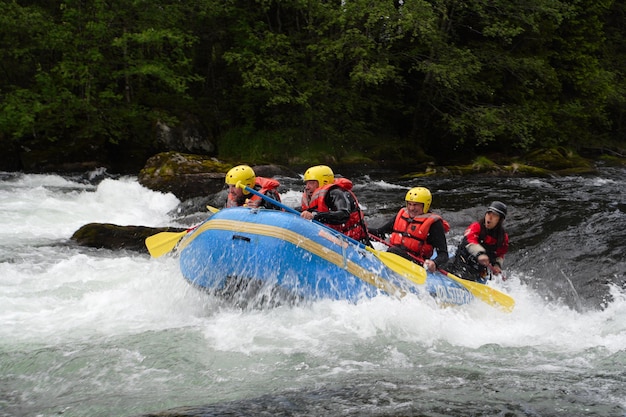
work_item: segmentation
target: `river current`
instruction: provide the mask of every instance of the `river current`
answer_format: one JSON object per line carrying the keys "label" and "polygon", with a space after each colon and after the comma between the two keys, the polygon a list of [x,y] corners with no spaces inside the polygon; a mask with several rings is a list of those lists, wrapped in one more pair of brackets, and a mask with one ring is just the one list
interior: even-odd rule
{"label": "river current", "polygon": [[[514,312],[507,314],[480,302],[460,307],[442,308],[432,301],[409,297],[399,300],[383,296],[353,304],[341,301],[321,301],[292,306],[242,309],[192,288],[182,277],[175,254],[152,259],[147,253],[86,248],[74,245],[70,238],[79,227],[92,222],[150,226],[189,226],[205,217],[205,206],[220,198],[183,204],[173,196],[142,188],[134,177],[108,177],[100,172],[71,176],[0,173],[0,416],[128,417],[133,416],[492,416],[515,417],[626,416],[626,169],[602,167],[598,175],[545,178],[500,178],[486,177],[403,179],[387,172],[349,173],[369,223],[374,224],[397,212],[409,187],[426,185],[434,195],[432,209],[452,224],[447,243],[453,251],[466,226],[481,216],[491,200],[502,200],[509,208],[506,224],[512,244],[504,267],[507,280],[492,284],[516,299]],[[303,183],[300,177],[280,177],[282,202],[296,207]]]}

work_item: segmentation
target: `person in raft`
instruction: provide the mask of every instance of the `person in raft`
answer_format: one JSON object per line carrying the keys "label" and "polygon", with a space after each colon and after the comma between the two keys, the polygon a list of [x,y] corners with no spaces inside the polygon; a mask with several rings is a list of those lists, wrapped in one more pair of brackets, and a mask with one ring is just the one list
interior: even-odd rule
{"label": "person in raft", "polygon": [[465,229],[463,240],[459,245],[455,256],[450,268],[452,272],[465,279],[485,283],[491,273],[501,275],[505,255],[508,251],[509,243],[509,237],[503,224],[507,214],[507,206],[499,201],[493,201],[480,220],[472,223]]}
{"label": "person in raft", "polygon": [[314,220],[340,232],[355,240],[371,246],[367,229],[356,195],[352,192],[353,182],[346,178],[336,178],[331,168],[325,165],[312,166],[304,172],[305,188],[302,195],[301,204],[301,217],[308,220]]}
{"label": "person in raft", "polygon": [[279,202],[281,201],[277,188],[281,185],[278,181],[274,179],[256,176],[254,171],[249,165],[240,165],[234,167],[228,171],[225,178],[225,182],[229,188],[228,196],[225,206],[227,208],[238,207],[263,208],[282,210],[281,208],[264,199],[245,190],[236,186],[240,182],[244,185],[253,189]]}
{"label": "person in raft", "polygon": [[[440,215],[429,212],[432,201],[432,193],[425,187],[414,187],[407,192],[405,198],[406,206],[400,209],[396,216],[391,218],[379,228],[370,228],[370,233],[384,239],[386,235],[390,234],[388,252],[394,253],[412,261],[420,264],[430,272],[435,272],[441,266],[448,262],[447,240],[445,235],[450,229],[449,224]],[[433,256],[435,249],[437,253],[435,259],[429,259]]]}

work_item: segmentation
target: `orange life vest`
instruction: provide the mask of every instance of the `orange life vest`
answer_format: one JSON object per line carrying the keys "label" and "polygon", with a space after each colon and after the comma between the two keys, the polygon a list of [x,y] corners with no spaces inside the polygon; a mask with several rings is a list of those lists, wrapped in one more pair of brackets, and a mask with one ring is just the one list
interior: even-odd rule
{"label": "orange life vest", "polygon": [[330,211],[325,201],[328,192],[333,188],[338,187],[350,194],[354,201],[355,208],[350,214],[348,221],[343,224],[325,224],[329,227],[338,231],[355,240],[360,241],[368,237],[367,231],[364,226],[364,215],[360,209],[358,201],[355,194],[351,190],[353,186],[352,182],[348,179],[344,178],[336,178],[333,184],[328,184],[315,190],[309,199],[307,194],[303,193],[301,203],[303,211],[307,210],[316,211],[321,213]]}
{"label": "orange life vest", "polygon": [[[242,206],[252,208],[259,208],[264,200],[260,197],[254,194],[244,199],[241,198],[237,199],[235,193],[229,192],[226,205],[226,208],[237,207]],[[280,183],[276,180],[270,178],[256,177],[254,189],[265,195],[268,191],[275,190],[280,186]],[[275,199],[280,202],[279,194],[276,191],[274,200]]]}
{"label": "orange life vest", "polygon": [[408,212],[406,208],[402,208],[397,215],[393,227],[393,231],[390,238],[390,244],[394,246],[398,246],[424,259],[429,259],[433,254],[433,246],[427,243],[428,236],[431,225],[437,221],[442,221],[445,233],[449,231],[450,227],[447,221],[443,220],[441,216],[431,213],[427,213],[419,215],[413,218],[409,217]]}

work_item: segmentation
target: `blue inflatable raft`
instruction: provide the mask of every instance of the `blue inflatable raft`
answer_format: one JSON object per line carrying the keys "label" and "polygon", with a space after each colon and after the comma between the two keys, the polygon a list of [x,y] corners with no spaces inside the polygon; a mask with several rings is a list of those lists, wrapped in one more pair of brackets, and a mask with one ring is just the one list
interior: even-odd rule
{"label": "blue inflatable raft", "polygon": [[424,269],[411,263],[418,273],[413,275],[403,266],[398,267],[387,258],[391,254],[374,250],[318,223],[305,220],[293,213],[264,209],[230,208],[215,213],[183,238],[177,247],[182,275],[193,285],[215,293],[242,293],[249,297],[253,288],[254,294],[287,296],[300,300],[330,299],[355,301],[383,294],[395,297],[404,297],[408,293],[435,296],[439,303],[460,305],[470,303],[475,297],[466,287],[438,272],[425,274]]}

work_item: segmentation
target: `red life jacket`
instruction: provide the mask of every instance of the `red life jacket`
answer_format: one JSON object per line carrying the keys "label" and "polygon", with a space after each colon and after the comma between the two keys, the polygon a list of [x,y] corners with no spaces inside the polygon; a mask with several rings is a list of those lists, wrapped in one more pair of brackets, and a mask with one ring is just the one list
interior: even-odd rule
{"label": "red life jacket", "polygon": [[427,239],[431,225],[437,221],[442,221],[443,226],[446,233],[451,229],[447,221],[443,220],[441,216],[431,213],[427,213],[419,215],[413,218],[409,217],[408,212],[406,208],[402,208],[397,214],[390,239],[390,244],[394,246],[399,246],[415,255],[424,259],[429,259],[433,254],[433,246],[427,243]]}
{"label": "red life jacket", "polygon": [[325,201],[328,192],[334,187],[338,187],[349,193],[354,201],[355,208],[350,214],[348,221],[343,224],[325,224],[329,227],[338,231],[355,240],[359,241],[366,238],[368,235],[364,227],[364,215],[360,209],[358,201],[355,194],[351,191],[353,186],[352,182],[348,179],[344,178],[336,178],[333,184],[328,184],[315,190],[309,200],[308,195],[303,193],[301,202],[303,211],[308,210],[319,212],[329,212],[330,210]]}
{"label": "red life jacket", "polygon": [[483,247],[489,257],[492,264],[499,258],[503,258],[508,251],[509,243],[509,238],[507,233],[503,232],[501,243],[494,231],[493,232],[487,229],[483,222],[474,222],[468,226],[464,233],[464,237],[459,247],[459,252],[465,256],[471,256],[470,252],[466,248],[468,244],[479,245]]}
{"label": "red life jacket", "polygon": [[[249,197],[237,198],[235,194],[231,192],[229,192],[226,205],[226,208],[237,207],[242,206],[252,208],[259,208],[264,200],[260,197],[253,194]],[[275,190],[280,186],[280,183],[276,180],[270,178],[256,177],[254,189],[265,195],[268,191]],[[275,199],[280,202],[279,194],[276,191],[274,200]]]}

